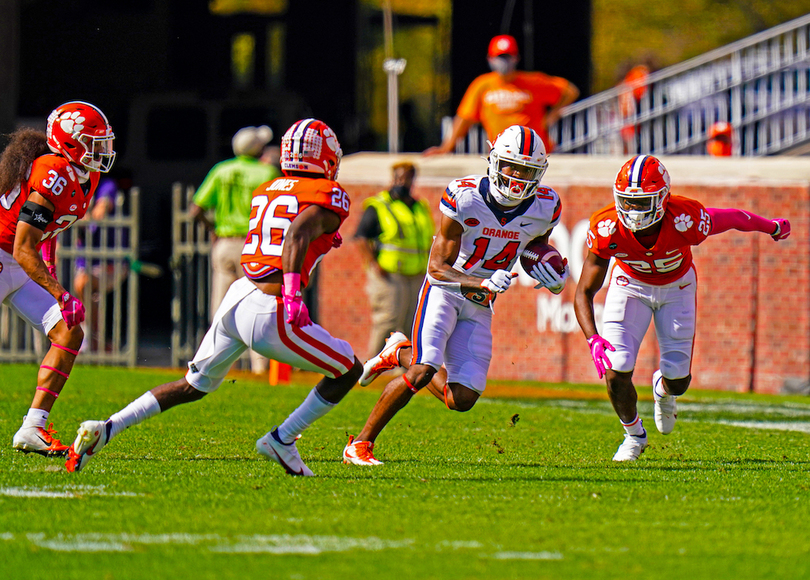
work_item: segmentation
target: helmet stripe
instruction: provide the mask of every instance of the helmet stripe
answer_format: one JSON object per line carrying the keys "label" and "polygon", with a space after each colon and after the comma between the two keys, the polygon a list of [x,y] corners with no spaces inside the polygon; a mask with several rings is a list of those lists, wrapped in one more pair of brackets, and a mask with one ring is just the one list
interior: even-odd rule
{"label": "helmet stripe", "polygon": [[317,121],[311,118],[301,121],[294,134],[294,139],[297,139],[299,147],[298,154],[303,156],[304,148],[304,140],[306,133],[307,129]]}
{"label": "helmet stripe", "polygon": [[303,121],[298,121],[288,130],[289,138],[290,138],[291,146],[294,141],[296,137],[297,132],[299,128],[304,121],[302,120]]}
{"label": "helmet stripe", "polygon": [[[530,129],[524,126],[521,126],[520,145],[519,144],[520,155],[530,156],[533,149],[533,142],[534,138],[533,134]],[[528,143],[527,140],[527,135],[528,137]]]}
{"label": "helmet stripe", "polygon": [[643,174],[643,170],[646,160],[651,157],[647,155],[637,155],[634,159],[631,165],[628,177],[628,185],[631,187],[640,187],[640,183]]}

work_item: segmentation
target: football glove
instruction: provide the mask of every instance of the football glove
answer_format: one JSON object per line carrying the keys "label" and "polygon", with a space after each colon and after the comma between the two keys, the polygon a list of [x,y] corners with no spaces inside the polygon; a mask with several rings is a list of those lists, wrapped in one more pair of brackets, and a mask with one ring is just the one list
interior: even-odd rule
{"label": "football glove", "polygon": [[300,273],[287,273],[283,274],[282,300],[287,313],[286,322],[299,327],[304,327],[312,324],[307,307],[302,298],[302,294],[300,290]]}
{"label": "football glove", "polygon": [[339,232],[335,232],[333,237],[332,240],[332,248],[338,249],[343,243],[343,239]]}
{"label": "football glove", "polygon": [[600,379],[605,375],[607,369],[612,369],[612,364],[606,354],[605,350],[614,351],[616,350],[606,339],[596,334],[587,339],[593,361]]}
{"label": "football glove", "polygon": [[483,280],[480,285],[493,293],[501,293],[506,291],[510,286],[513,280],[517,275],[517,273],[513,273],[506,270],[496,270],[490,278]]}
{"label": "football glove", "polygon": [[791,232],[791,228],[789,220],[779,218],[772,220],[776,226],[776,230],[770,235],[775,241],[779,241],[788,238]]}
{"label": "football glove", "polygon": [[551,293],[558,294],[564,289],[565,283],[570,274],[570,270],[566,261],[564,262],[565,268],[563,274],[559,274],[550,264],[541,262],[534,265],[530,274],[533,278],[539,282],[535,287],[535,289],[546,287]]}
{"label": "football glove", "polygon": [[82,302],[78,299],[72,296],[69,292],[65,292],[61,298],[61,314],[69,329],[70,329],[79,324],[85,320],[85,308]]}

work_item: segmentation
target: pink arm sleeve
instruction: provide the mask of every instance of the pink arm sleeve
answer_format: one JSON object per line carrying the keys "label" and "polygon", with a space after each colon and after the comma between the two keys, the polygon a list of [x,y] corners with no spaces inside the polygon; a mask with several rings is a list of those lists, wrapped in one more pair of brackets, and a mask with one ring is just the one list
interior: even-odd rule
{"label": "pink arm sleeve", "polygon": [[722,233],[732,229],[747,232],[755,231],[773,235],[777,230],[777,224],[773,221],[739,209],[729,209],[705,208],[712,220],[712,228],[709,235],[714,235]]}
{"label": "pink arm sleeve", "polygon": [[47,264],[54,264],[56,259],[56,237],[52,236],[42,244],[41,248],[41,252],[43,261]]}

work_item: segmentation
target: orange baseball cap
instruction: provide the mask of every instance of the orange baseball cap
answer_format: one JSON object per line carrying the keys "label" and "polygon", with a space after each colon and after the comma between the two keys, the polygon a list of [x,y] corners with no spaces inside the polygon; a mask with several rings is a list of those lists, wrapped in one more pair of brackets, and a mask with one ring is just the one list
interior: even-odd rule
{"label": "orange baseball cap", "polygon": [[490,42],[488,50],[488,58],[496,57],[505,54],[517,57],[519,56],[519,51],[517,41],[513,36],[507,35],[497,35]]}

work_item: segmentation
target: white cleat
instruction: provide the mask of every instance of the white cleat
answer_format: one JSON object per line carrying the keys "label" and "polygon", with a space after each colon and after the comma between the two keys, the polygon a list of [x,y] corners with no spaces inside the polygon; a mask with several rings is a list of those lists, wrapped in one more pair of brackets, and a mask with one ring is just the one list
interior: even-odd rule
{"label": "white cleat", "polygon": [[[657,386],[662,383],[662,374],[660,370],[656,370],[653,376],[654,416],[656,426],[659,432],[666,435],[673,431],[677,417],[676,404],[676,397],[671,395],[660,396],[657,392]],[[661,385],[661,391],[663,391],[663,385]]]}
{"label": "white cleat", "polygon": [[351,464],[364,466],[381,465],[384,463],[375,458],[373,454],[374,443],[367,441],[355,441],[353,436],[349,436],[349,441],[343,451],[343,462],[346,464]]}
{"label": "white cleat", "polygon": [[364,364],[363,373],[360,378],[359,383],[363,387],[367,386],[384,372],[391,370],[400,366],[398,358],[399,348],[412,346],[410,342],[404,333],[398,331],[392,333],[387,339],[384,347],[379,354],[369,360]]}
{"label": "white cleat", "polygon": [[78,430],[77,436],[73,444],[68,450],[68,458],[65,465],[68,472],[76,472],[81,471],[84,467],[97,453],[103,449],[109,439],[109,433],[111,425],[108,425],[108,421],[91,421],[82,422]]}
{"label": "white cleat", "polygon": [[257,451],[263,456],[280,464],[289,475],[298,476],[313,476],[315,475],[303,462],[298,452],[294,441],[288,444],[282,443],[278,436],[278,430],[275,428],[256,442]]}
{"label": "white cleat", "polygon": [[68,451],[68,446],[64,444],[53,436],[57,433],[53,428],[53,422],[47,428],[39,427],[22,427],[17,431],[13,437],[12,446],[15,449],[24,453],[36,453],[47,457],[58,456],[64,456]]}
{"label": "white cleat", "polygon": [[628,461],[636,461],[648,445],[646,431],[644,436],[632,436],[628,434],[623,435],[625,438],[623,442],[619,447],[612,460],[621,462]]}

